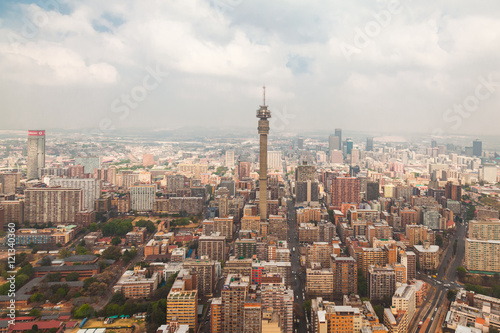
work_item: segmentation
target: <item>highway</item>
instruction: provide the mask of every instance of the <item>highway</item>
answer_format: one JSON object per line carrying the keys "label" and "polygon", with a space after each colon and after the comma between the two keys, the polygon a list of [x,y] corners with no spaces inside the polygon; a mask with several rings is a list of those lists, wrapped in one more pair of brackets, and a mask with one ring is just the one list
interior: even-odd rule
{"label": "highway", "polygon": [[[456,223],[457,229],[454,236],[450,240],[450,242],[446,252],[438,267],[436,278],[419,273],[418,278],[425,281],[431,285],[431,293],[430,300],[426,299],[417,313],[412,322],[410,332],[413,333],[418,331],[425,332],[435,332],[437,325],[441,324],[434,321],[439,313],[447,310],[439,308],[445,303],[448,290],[459,288],[459,285],[456,281],[457,276],[456,269],[462,264],[465,253],[465,242],[466,228],[467,224],[461,223]],[[417,323],[422,320],[425,324],[426,319],[431,319],[428,325],[419,330]],[[453,256],[453,244],[457,239],[457,251],[455,256]],[[423,311],[425,314],[421,315]]]}

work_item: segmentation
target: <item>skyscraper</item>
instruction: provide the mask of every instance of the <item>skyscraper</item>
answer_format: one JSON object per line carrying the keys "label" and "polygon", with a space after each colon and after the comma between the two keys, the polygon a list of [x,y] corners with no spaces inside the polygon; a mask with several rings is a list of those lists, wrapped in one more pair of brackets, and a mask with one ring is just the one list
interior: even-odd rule
{"label": "skyscraper", "polygon": [[338,136],[334,135],[330,135],[329,138],[329,151],[335,150],[339,150],[340,144],[340,139]]}
{"label": "skyscraper", "polygon": [[27,178],[32,179],[39,178],[39,170],[45,167],[45,130],[31,130],[28,131],[27,168]]}
{"label": "skyscraper", "polygon": [[225,163],[226,167],[230,168],[230,169],[234,168],[235,162],[235,155],[233,150],[227,150],[225,156]]}
{"label": "skyscraper", "polygon": [[368,137],[366,143],[366,151],[373,151],[373,137]]}
{"label": "skyscraper", "polygon": [[257,111],[256,115],[259,119],[258,124],[258,132],[260,136],[260,153],[259,188],[259,208],[261,219],[261,221],[266,221],[267,217],[267,136],[269,133],[269,118],[271,118],[271,112],[267,109],[267,105],[265,103],[265,85],[263,88],[263,103]]}
{"label": "skyscraper", "polygon": [[473,141],[473,146],[472,148],[473,152],[473,156],[480,157],[482,156],[482,141],[478,139],[477,139]]}
{"label": "skyscraper", "polygon": [[353,148],[353,142],[351,138],[347,138],[346,141],[346,154],[350,155]]}
{"label": "skyscraper", "polygon": [[342,150],[342,129],[338,128],[336,128],[335,131],[335,136],[339,137],[338,138],[338,148],[335,149]]}

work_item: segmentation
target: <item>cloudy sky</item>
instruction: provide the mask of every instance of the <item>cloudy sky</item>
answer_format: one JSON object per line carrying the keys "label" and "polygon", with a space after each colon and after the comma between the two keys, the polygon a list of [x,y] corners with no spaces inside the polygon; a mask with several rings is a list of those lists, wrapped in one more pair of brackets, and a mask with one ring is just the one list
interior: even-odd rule
{"label": "cloudy sky", "polygon": [[185,126],[256,127],[255,111],[261,102],[262,84],[267,86],[267,101],[273,113],[272,128],[276,131],[327,130],[339,127],[349,130],[400,132],[491,134],[498,133],[500,94],[500,3],[496,1],[445,0],[337,1],[301,0],[150,0],[55,0],[27,1],[1,0],[0,8],[0,129],[57,128],[92,128],[105,130],[135,127],[172,129]]}

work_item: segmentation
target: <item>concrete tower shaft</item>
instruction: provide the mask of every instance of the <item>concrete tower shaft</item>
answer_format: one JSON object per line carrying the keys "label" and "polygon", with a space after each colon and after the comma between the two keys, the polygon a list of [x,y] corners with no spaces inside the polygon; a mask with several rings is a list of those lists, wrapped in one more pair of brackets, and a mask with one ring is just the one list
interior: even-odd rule
{"label": "concrete tower shaft", "polygon": [[263,103],[257,111],[256,117],[259,118],[258,125],[258,133],[260,136],[260,155],[259,162],[260,160],[259,181],[259,209],[261,221],[267,221],[267,136],[269,133],[269,123],[268,119],[271,118],[271,112],[267,109],[267,105],[265,105],[265,85],[263,88]]}

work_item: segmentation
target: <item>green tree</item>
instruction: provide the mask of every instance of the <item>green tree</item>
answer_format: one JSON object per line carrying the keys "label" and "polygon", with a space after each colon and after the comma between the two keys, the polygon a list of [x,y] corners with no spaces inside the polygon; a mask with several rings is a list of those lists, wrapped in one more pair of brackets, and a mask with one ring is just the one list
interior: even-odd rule
{"label": "green tree", "polygon": [[96,223],[91,223],[89,227],[89,230],[92,232],[94,232],[98,231],[98,224]]}
{"label": "green tree", "polygon": [[63,248],[59,251],[59,258],[63,259],[71,256],[72,255],[71,251],[67,250],[69,249]]}
{"label": "green tree", "polygon": [[126,299],[125,298],[124,294],[120,292],[115,292],[111,298],[109,302],[110,303],[119,304],[117,305],[122,305],[124,304]]}
{"label": "green tree", "polygon": [[58,273],[50,273],[46,275],[46,280],[49,282],[57,282],[61,281],[62,277],[61,273],[57,272]]}
{"label": "green tree", "polygon": [[30,302],[37,303],[35,302],[40,302],[44,300],[44,295],[42,293],[38,292],[34,293],[30,298]]}
{"label": "green tree", "polygon": [[305,311],[306,315],[308,315],[309,316],[311,312],[311,300],[308,300],[304,301],[302,306],[304,311]]}
{"label": "green tree", "polygon": [[121,238],[119,237],[114,237],[111,242],[112,245],[117,246],[120,244],[121,244]]}
{"label": "green tree", "polygon": [[104,259],[108,259],[117,260],[121,257],[121,250],[119,247],[115,246],[110,246],[105,250],[103,251],[102,256]]}
{"label": "green tree", "polygon": [[441,235],[439,234],[437,234],[436,237],[436,245],[439,245],[437,246],[442,247],[443,245],[443,239]]}
{"label": "green tree", "polygon": [[40,317],[41,315],[41,311],[38,309],[33,308],[29,313],[29,316]]}
{"label": "green tree", "polygon": [[92,307],[87,303],[84,304],[74,312],[74,317],[80,319],[88,317],[92,317],[95,313],[95,311],[93,307]]}
{"label": "green tree", "polygon": [[79,277],[79,273],[77,272],[73,272],[69,273],[66,277],[66,281],[78,281]]}

